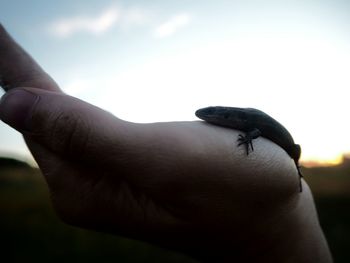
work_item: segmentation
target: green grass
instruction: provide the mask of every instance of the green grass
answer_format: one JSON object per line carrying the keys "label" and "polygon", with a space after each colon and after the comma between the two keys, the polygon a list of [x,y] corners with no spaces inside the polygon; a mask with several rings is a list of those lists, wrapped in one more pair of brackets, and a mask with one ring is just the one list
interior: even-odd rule
{"label": "green grass", "polygon": [[341,165],[330,167],[304,168],[303,170],[305,178],[313,192],[318,213],[321,226],[325,234],[335,262],[340,263],[346,263],[350,262],[349,243],[350,245],[350,163],[350,159],[345,158],[343,163]]}
{"label": "green grass", "polygon": [[335,262],[340,263],[346,263],[350,262],[349,243],[350,245],[350,198],[346,197],[319,197],[315,199],[321,225],[323,229],[327,239]]}

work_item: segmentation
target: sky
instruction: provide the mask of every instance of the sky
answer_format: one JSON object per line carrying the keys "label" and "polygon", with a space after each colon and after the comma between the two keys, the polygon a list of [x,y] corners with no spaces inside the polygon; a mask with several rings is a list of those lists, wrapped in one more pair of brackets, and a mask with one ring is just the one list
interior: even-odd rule
{"label": "sky", "polygon": [[[323,1],[299,0],[291,1],[215,0],[112,1],[100,0],[88,1],[0,0],[0,21],[14,37],[58,83],[65,92],[109,111],[122,119],[135,122],[186,121],[196,120],[194,113],[197,108],[215,105],[259,108],[283,124],[302,148],[302,162],[307,163],[337,163],[342,155],[350,152],[349,97],[350,78],[348,72],[350,61],[350,2],[345,0]],[[30,160],[31,156],[18,132],[0,122],[0,154]]]}

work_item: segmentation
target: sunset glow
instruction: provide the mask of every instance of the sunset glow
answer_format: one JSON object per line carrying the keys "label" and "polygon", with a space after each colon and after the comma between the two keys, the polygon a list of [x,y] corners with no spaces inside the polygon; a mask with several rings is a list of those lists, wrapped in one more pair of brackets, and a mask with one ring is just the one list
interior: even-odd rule
{"label": "sunset glow", "polygon": [[[248,3],[251,1],[195,1],[190,4],[168,4],[151,1],[132,4],[126,1],[113,2],[97,1],[90,5],[83,1],[55,3],[56,8],[50,9],[46,2],[29,17],[20,16],[21,12],[14,8],[17,1],[1,10],[2,22],[28,52],[32,54],[67,93],[80,98],[107,110],[121,118],[132,122],[195,121],[194,111],[201,107],[215,105],[258,108],[266,112],[283,124],[302,148],[302,163],[307,166],[314,165],[335,165],[341,162],[343,154],[350,151],[350,122],[346,121],[349,113],[348,92],[350,85],[348,70],[350,66],[350,39],[347,35],[350,20],[348,15],[350,6],[341,1],[322,3],[297,1],[288,5],[271,1]],[[21,136],[1,123],[0,130],[4,141],[0,147],[1,152],[29,156]],[[37,14],[47,12],[51,14],[42,18]]]}

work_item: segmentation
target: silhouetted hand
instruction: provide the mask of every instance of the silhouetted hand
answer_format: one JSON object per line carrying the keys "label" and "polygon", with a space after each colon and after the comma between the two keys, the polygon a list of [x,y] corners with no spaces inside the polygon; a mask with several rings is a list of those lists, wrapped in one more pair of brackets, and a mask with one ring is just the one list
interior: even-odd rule
{"label": "silhouetted hand", "polygon": [[47,182],[55,209],[62,220],[73,225],[108,232],[149,242],[188,254],[198,259],[216,262],[314,262],[331,262],[330,254],[318,222],[309,188],[303,181],[303,193],[299,193],[299,179],[293,160],[278,146],[263,138],[254,141],[255,152],[247,157],[244,148],[237,147],[236,142],[239,131],[214,126],[201,122],[177,122],[146,124],[137,124],[124,121],[101,109],[63,93],[56,84],[9,36],[4,29],[0,27],[0,73],[2,85],[7,92],[0,102],[0,118],[5,122],[23,134],[26,142],[44,175]]}

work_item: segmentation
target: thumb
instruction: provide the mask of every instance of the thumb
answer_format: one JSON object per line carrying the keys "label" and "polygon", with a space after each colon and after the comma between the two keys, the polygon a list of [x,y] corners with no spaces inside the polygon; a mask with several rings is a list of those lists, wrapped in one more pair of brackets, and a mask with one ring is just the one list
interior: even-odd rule
{"label": "thumb", "polygon": [[26,138],[34,141],[43,146],[51,152],[65,159],[70,159],[88,161],[108,162],[108,157],[115,156],[120,153],[123,148],[127,138],[130,138],[131,133],[130,124],[115,117],[111,114],[99,108],[73,97],[57,92],[49,91],[33,88],[17,88],[7,92],[2,98],[0,102],[0,119],[23,134]]}

